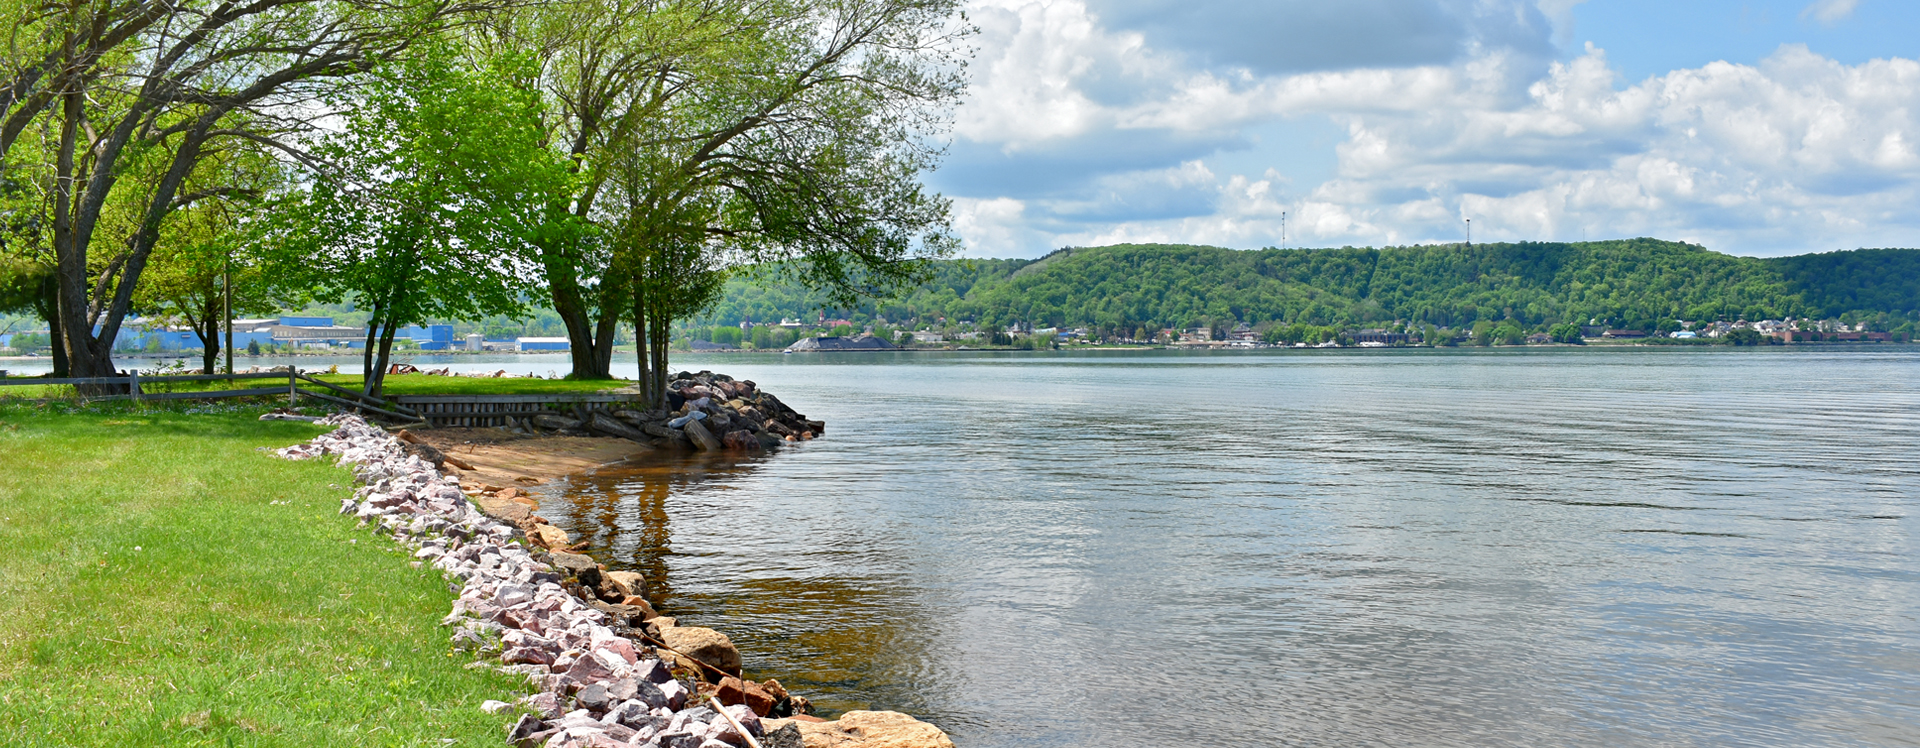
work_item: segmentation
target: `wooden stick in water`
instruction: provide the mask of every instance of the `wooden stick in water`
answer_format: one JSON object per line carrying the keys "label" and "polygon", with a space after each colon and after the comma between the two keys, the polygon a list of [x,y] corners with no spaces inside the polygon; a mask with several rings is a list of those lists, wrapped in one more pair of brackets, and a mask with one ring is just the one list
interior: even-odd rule
{"label": "wooden stick in water", "polygon": [[724,706],[714,696],[708,695],[709,702],[719,714],[731,724],[746,740],[750,748],[762,748],[747,729],[738,721],[725,711]]}

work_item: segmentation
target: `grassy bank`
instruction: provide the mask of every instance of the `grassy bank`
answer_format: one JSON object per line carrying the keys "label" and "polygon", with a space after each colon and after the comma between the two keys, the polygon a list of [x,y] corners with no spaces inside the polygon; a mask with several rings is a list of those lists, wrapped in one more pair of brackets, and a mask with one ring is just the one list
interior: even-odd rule
{"label": "grassy bank", "polygon": [[309,424],[256,421],[258,408],[236,411],[187,404],[168,409],[114,403],[75,413],[61,407],[0,406],[0,688],[0,743],[32,745],[435,745],[498,745],[503,718],[478,711],[480,701],[524,693],[524,683],[496,673],[462,669],[468,658],[450,655],[439,621],[453,597],[436,571],[411,569],[405,552],[334,513],[350,486],[350,474],[326,461],[288,462],[255,450],[298,442],[322,430]]}

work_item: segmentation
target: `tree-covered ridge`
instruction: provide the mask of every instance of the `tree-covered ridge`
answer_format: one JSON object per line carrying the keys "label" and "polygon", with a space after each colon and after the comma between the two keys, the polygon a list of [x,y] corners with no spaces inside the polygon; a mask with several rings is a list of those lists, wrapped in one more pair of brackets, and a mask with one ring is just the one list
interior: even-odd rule
{"label": "tree-covered ridge", "polygon": [[1352,325],[1400,321],[1449,327],[1469,326],[1478,321],[1514,320],[1528,327],[1565,323],[1647,326],[1666,319],[1715,320],[1889,315],[1907,321],[1920,311],[1920,249],[1862,250],[1766,259],[1724,255],[1695,245],[1647,239],[1577,243],[1507,243],[1369,248],[1236,250],[1209,246],[1135,244],[1061,250],[1037,261],[975,260],[937,263],[934,280],[899,299],[875,301],[854,309],[837,309],[789,284],[735,280],[702,322],[712,324],[835,316],[968,320],[987,325],[1083,326],[1111,331],[1197,326],[1224,322]]}

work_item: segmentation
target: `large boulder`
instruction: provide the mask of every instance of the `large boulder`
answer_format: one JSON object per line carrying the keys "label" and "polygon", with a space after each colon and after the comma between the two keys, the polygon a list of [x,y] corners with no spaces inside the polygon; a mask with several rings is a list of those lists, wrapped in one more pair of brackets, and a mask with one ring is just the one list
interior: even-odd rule
{"label": "large boulder", "polygon": [[530,539],[544,547],[555,550],[561,550],[567,547],[571,540],[567,533],[552,525],[540,524],[533,527],[528,533]]}
{"label": "large boulder", "polygon": [[580,420],[563,416],[543,413],[532,416],[528,419],[532,424],[542,429],[555,430],[572,430],[580,428],[582,424]]}
{"label": "large boulder", "polygon": [[611,436],[642,442],[647,441],[647,435],[633,426],[606,413],[595,411],[587,423],[588,427],[595,431]]}
{"label": "large boulder", "polygon": [[769,734],[785,730],[789,725],[798,728],[805,748],[955,748],[955,744],[938,728],[898,712],[857,710],[845,713],[838,721],[818,723],[794,720],[762,720],[763,729]]}
{"label": "large boulder", "polygon": [[550,554],[550,560],[553,565],[572,575],[576,575],[588,569],[597,569],[598,565],[591,557],[583,555],[556,551]]}
{"label": "large boulder", "polygon": [[718,451],[722,448],[719,440],[697,420],[688,420],[683,426],[683,430],[686,436],[702,451]]}
{"label": "large boulder", "polygon": [[708,628],[699,627],[661,626],[660,639],[669,648],[689,657],[696,659],[730,675],[738,676],[741,672],[741,659],[739,651],[726,635]]}
{"label": "large boulder", "polygon": [[608,571],[605,576],[622,597],[628,597],[645,596],[645,579],[642,574],[630,571]]}

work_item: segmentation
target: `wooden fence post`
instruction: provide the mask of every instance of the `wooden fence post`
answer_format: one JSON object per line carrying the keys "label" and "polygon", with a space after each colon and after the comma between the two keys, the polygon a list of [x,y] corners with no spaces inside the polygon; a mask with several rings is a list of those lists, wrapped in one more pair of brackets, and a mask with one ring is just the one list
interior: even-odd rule
{"label": "wooden fence post", "polygon": [[296,385],[297,381],[297,369],[293,366],[289,364],[288,404],[287,408],[291,409],[295,406],[297,393]]}
{"label": "wooden fence post", "polygon": [[130,399],[137,402],[140,398],[141,391],[138,379],[137,369],[130,369],[128,378]]}

